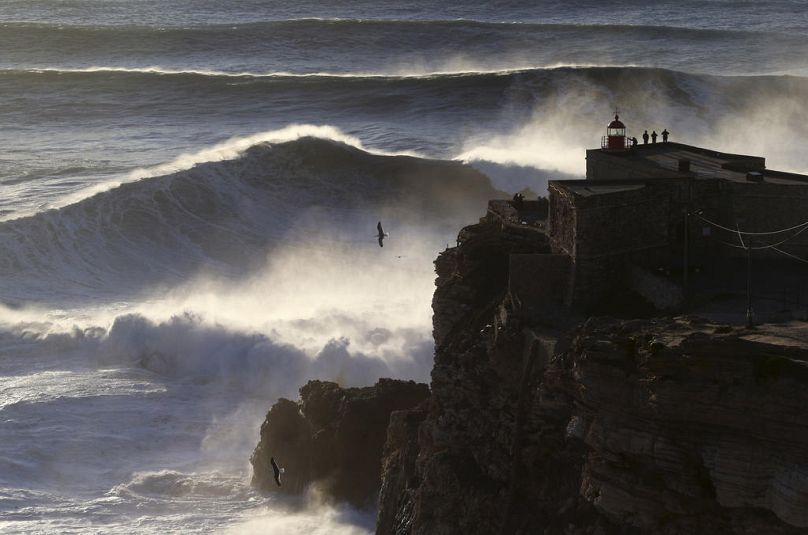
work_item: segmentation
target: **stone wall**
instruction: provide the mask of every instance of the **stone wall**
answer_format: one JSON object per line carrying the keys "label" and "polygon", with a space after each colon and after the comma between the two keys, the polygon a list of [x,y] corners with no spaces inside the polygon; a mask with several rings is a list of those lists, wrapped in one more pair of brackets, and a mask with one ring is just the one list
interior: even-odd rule
{"label": "stone wall", "polygon": [[570,233],[574,240],[571,291],[566,303],[572,308],[588,309],[605,299],[618,287],[626,287],[626,267],[631,264],[646,266],[652,269],[670,263],[671,228],[681,209],[678,202],[681,181],[658,184],[653,187],[641,185],[637,188],[589,196],[571,195],[554,197],[568,205],[561,209],[553,207],[554,213],[561,213],[575,224],[573,232],[559,229],[558,234],[569,240]]}
{"label": "stone wall", "polygon": [[573,193],[564,186],[557,183],[550,182],[548,186],[549,198],[549,209],[548,224],[550,243],[555,252],[568,254],[573,257],[575,250],[575,237],[576,220],[575,201]]}
{"label": "stone wall", "polygon": [[597,180],[656,179],[674,178],[680,175],[677,172],[663,169],[647,163],[630,159],[631,151],[622,154],[606,153],[599,149],[586,150],[586,176],[588,180]]}
{"label": "stone wall", "polygon": [[575,198],[576,220],[576,229],[575,260],[591,260],[607,256],[622,256],[640,250],[655,249],[668,246],[670,221],[676,208],[673,201],[679,188],[674,184],[662,184],[652,187],[645,186],[637,189],[595,195],[587,197],[579,196]]}
{"label": "stone wall", "polygon": [[509,293],[514,297],[524,306],[528,306],[536,312],[549,312],[556,311],[564,305],[568,291],[568,287],[570,264],[570,256],[563,254],[512,254],[509,258]]}
{"label": "stone wall", "polygon": [[[691,275],[696,270],[716,270],[726,259],[742,258],[747,255],[736,232],[715,227],[708,220],[730,229],[737,228],[753,232],[767,232],[795,226],[808,220],[808,184],[774,174],[759,182],[738,182],[721,179],[662,178],[631,181],[615,181],[599,180],[588,190],[585,182],[551,182],[549,186],[550,197],[549,236],[553,252],[570,255],[571,263],[567,306],[584,310],[605,299],[616,286],[627,286],[627,266],[636,265],[654,271],[660,268],[667,272],[682,272],[686,256]],[[779,248],[804,259],[808,259],[808,227],[780,234],[753,237],[755,247],[770,245],[788,238]],[[772,249],[754,249],[754,259],[788,259],[785,255]],[[631,163],[620,158],[594,151],[595,157],[608,162]],[[744,237],[743,244],[748,245],[748,237]]]}

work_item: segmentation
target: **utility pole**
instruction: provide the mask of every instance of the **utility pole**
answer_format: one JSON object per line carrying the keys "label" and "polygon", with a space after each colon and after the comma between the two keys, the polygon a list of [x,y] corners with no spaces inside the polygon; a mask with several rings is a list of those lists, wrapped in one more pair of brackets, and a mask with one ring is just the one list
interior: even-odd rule
{"label": "utility pole", "polygon": [[747,328],[753,327],[752,291],[752,248],[753,240],[751,236],[750,236],[747,243],[747,308],[746,312]]}
{"label": "utility pole", "polygon": [[686,201],[684,218],[683,241],[683,296],[686,305],[689,298],[689,220],[691,205],[691,183],[688,178],[686,190]]}

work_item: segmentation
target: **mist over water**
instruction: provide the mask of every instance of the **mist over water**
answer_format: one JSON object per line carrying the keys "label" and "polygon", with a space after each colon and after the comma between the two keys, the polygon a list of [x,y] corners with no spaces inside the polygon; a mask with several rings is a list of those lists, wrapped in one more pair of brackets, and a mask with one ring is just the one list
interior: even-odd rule
{"label": "mist over water", "polygon": [[[0,13],[0,145],[0,527],[4,532],[363,533],[373,530],[374,513],[324,505],[315,493],[294,500],[262,495],[249,488],[249,456],[268,407],[281,396],[294,399],[305,380],[319,378],[359,386],[386,376],[428,381],[432,363],[431,308],[434,257],[484,212],[486,199],[527,188],[542,194],[549,179],[583,177],[585,149],[595,147],[616,108],[633,136],[668,128],[674,141],[766,157],[768,168],[808,172],[801,143],[808,137],[808,15],[800,2],[623,2],[618,13],[597,2],[473,2],[436,8],[430,3],[233,1],[8,0]],[[391,236],[380,249],[373,234],[380,219]]]}

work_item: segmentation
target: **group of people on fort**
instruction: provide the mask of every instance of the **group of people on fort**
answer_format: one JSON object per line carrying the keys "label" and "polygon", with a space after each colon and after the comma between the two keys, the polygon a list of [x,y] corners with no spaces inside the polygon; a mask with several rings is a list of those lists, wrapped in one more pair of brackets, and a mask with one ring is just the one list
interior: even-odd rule
{"label": "group of people on fort", "polygon": [[[642,135],[643,143],[646,146],[649,142],[649,134],[646,129]],[[651,143],[653,144],[657,143],[657,139],[658,135],[654,129],[650,135]],[[663,143],[668,141],[669,133],[665,128],[661,133]],[[638,144],[638,141],[636,137],[631,138],[631,146],[635,148]]]}

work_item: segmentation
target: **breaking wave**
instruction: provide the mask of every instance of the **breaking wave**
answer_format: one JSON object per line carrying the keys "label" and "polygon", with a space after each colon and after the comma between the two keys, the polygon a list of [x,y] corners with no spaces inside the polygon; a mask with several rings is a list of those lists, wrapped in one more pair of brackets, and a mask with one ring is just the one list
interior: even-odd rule
{"label": "breaking wave", "polygon": [[[4,297],[12,300],[47,294],[75,299],[102,294],[127,295],[147,285],[177,284],[202,269],[233,275],[244,274],[263,263],[274,246],[300,239],[314,250],[325,243],[353,245],[358,231],[364,237],[383,212],[399,221],[461,221],[480,209],[486,199],[496,194],[485,176],[459,163],[374,154],[344,143],[356,140],[329,128],[297,127],[298,136],[308,133],[333,134],[337,140],[307,137],[283,143],[261,142],[260,135],[238,140],[164,166],[131,175],[128,182],[61,207],[0,224],[0,270]],[[320,227],[326,219],[331,222],[326,230]]]}
{"label": "breaking wave", "polygon": [[[761,91],[793,93],[797,91],[801,97],[808,93],[808,77],[782,74],[762,75],[718,75],[694,74],[667,69],[628,65],[606,65],[554,63],[546,66],[523,65],[511,68],[388,73],[382,72],[351,73],[329,72],[296,73],[283,71],[273,72],[232,72],[212,70],[177,70],[159,67],[125,67],[45,68],[0,70],[0,78],[15,78],[24,83],[42,82],[69,85],[93,83],[124,88],[148,87],[159,79],[174,79],[181,84],[192,84],[203,92],[232,92],[232,78],[256,87],[278,88],[301,85],[309,90],[319,85],[332,91],[355,90],[365,85],[363,89],[392,90],[395,84],[402,84],[401,89],[446,92],[463,88],[467,91],[503,90],[518,85],[550,88],[578,82],[587,82],[617,93],[638,90],[645,86],[659,86],[674,95],[678,89],[683,97],[688,84],[701,83],[714,92],[728,92],[730,97],[748,99]],[[680,98],[679,104],[693,104]],[[694,99],[700,95],[689,95]]]}
{"label": "breaking wave", "polygon": [[[358,386],[389,376],[428,381],[433,355],[430,300],[434,289],[433,259],[462,226],[478,219],[499,183],[512,192],[527,184],[539,194],[546,179],[582,175],[584,150],[596,145],[615,106],[633,134],[666,127],[676,141],[768,156],[771,167],[804,165],[802,141],[808,137],[808,40],[789,3],[734,5],[627,3],[615,17],[599,5],[473,2],[447,8],[454,20],[394,20],[443,17],[428,3],[351,3],[349,18],[294,16],[346,14],[345,3],[331,3],[223,2],[158,2],[7,0],[0,19],[47,20],[59,23],[0,22],[0,88],[7,157],[0,160],[0,338],[3,379],[0,383],[0,506],[4,530],[19,532],[222,532],[231,524],[233,533],[368,533],[374,519],[347,509],[289,507],[248,488],[248,459],[267,407],[280,396],[292,398],[307,379],[318,378]],[[391,236],[380,249],[373,234],[380,218]],[[468,161],[488,174],[492,181],[459,161],[431,161],[421,156]],[[678,28],[719,23],[726,29]]]}
{"label": "breaking wave", "polygon": [[[706,29],[651,25],[493,22],[461,20],[300,19],[249,23],[178,27],[130,26],[85,26],[20,23],[0,24],[0,46],[5,52],[0,67],[17,68],[89,69],[97,65],[111,69],[150,69],[171,72],[191,71],[227,73],[228,77],[270,73],[309,74],[313,73],[403,75],[529,68],[559,64],[638,65],[686,70],[701,63],[701,72],[748,72],[750,65],[777,72],[805,71],[808,40],[803,34],[729,29]],[[293,71],[287,58],[295,58]],[[559,41],[567,44],[559,50]]]}

